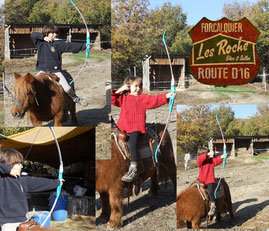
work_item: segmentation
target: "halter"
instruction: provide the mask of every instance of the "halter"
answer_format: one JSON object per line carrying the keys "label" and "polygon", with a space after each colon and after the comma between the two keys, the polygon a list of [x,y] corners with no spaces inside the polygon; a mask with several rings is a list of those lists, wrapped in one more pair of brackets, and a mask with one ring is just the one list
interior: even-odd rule
{"label": "halter", "polygon": [[[27,112],[28,109],[24,107],[21,103],[18,102],[12,93],[6,86],[5,84],[4,86],[8,94],[17,105],[25,112]],[[35,90],[34,97],[35,101],[37,105],[38,107],[39,105],[36,95],[36,92]]]}

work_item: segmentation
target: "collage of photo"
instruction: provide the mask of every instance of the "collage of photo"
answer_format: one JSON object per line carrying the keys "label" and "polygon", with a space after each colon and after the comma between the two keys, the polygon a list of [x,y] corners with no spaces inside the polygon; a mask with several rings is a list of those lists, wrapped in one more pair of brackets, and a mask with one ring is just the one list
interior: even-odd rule
{"label": "collage of photo", "polygon": [[137,230],[158,231],[187,229],[246,230],[269,230],[269,99],[269,0],[84,0],[0,0],[0,231],[36,231]]}

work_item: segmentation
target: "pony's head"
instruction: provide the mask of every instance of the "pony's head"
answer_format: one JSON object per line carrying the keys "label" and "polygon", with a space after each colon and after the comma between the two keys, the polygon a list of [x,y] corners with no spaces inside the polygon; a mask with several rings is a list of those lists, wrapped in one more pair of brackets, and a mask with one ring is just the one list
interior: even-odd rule
{"label": "pony's head", "polygon": [[14,75],[15,79],[14,90],[15,95],[13,98],[14,103],[12,108],[11,111],[13,117],[22,118],[23,118],[27,110],[31,107],[36,106],[37,103],[35,99],[36,95],[36,91],[34,85],[35,80],[34,76],[29,73],[23,76],[15,72]]}

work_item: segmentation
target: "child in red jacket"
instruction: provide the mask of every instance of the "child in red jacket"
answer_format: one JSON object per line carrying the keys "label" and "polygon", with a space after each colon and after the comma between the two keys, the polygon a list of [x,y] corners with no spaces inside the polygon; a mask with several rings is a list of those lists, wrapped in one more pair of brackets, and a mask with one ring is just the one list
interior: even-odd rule
{"label": "child in red jacket", "polygon": [[209,152],[209,150],[207,147],[203,147],[198,149],[197,155],[198,155],[197,159],[197,163],[199,168],[199,173],[198,177],[199,181],[205,184],[206,184],[208,190],[209,198],[211,202],[210,210],[208,213],[209,216],[213,216],[215,213],[216,209],[214,193],[214,185],[216,182],[214,174],[214,167],[222,163],[222,159],[224,158],[224,154],[220,156],[216,157],[214,157],[214,153],[213,151]]}
{"label": "child in red jacket", "polygon": [[167,99],[174,95],[171,93],[165,93],[157,95],[148,95],[142,94],[142,78],[138,77],[126,77],[123,84],[119,89],[112,90],[111,97],[111,103],[116,106],[121,108],[119,119],[117,124],[120,130],[129,134],[128,148],[129,148],[131,163],[128,172],[122,177],[122,181],[127,182],[132,182],[136,178],[137,174],[137,143],[138,139],[141,134],[146,133],[146,109],[154,109],[163,105],[167,103]]}

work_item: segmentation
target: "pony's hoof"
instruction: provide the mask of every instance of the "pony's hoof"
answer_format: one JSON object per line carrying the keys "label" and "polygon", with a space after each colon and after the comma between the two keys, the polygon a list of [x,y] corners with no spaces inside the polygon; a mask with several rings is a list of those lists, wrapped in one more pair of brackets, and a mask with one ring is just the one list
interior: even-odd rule
{"label": "pony's hoof", "polygon": [[120,221],[121,222],[109,221],[107,227],[108,230],[114,230],[118,229],[122,226],[122,222]]}

